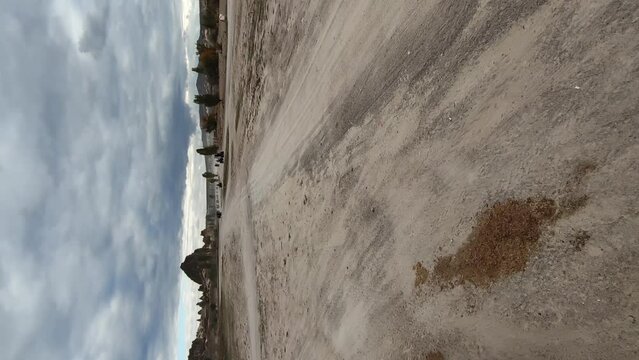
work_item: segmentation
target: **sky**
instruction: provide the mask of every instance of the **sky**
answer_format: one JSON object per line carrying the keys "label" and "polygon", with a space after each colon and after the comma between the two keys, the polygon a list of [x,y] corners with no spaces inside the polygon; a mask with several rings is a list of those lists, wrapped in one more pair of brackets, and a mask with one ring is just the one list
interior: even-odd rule
{"label": "sky", "polygon": [[[201,247],[203,243],[200,232],[205,226],[206,201],[205,180],[201,175],[206,169],[200,155],[195,152],[195,144],[201,143],[201,137],[193,136],[190,140],[186,181],[186,190],[183,203],[183,216],[181,257],[183,258],[197,248]],[[178,359],[186,359],[191,343],[195,337],[198,324],[196,304],[199,300],[198,285],[185,276],[181,276],[179,286],[180,290],[177,329],[177,342]]]}
{"label": "sky", "polygon": [[200,178],[195,181],[194,171],[201,165],[191,154],[199,139],[194,106],[188,103],[195,82],[188,70],[194,49],[193,0],[4,0],[0,4],[0,103],[0,356],[3,360],[44,359],[84,360],[139,359],[177,359],[183,352],[187,327],[192,327],[192,306],[184,298],[193,292],[178,269],[185,251],[197,243],[190,229],[196,226],[197,195]]}
{"label": "sky", "polygon": [[[206,203],[205,180],[201,175],[205,170],[205,165],[202,157],[194,151],[202,146],[201,131],[196,131],[189,137],[188,156],[186,167],[185,190],[182,203],[181,247],[180,252],[181,260],[204,244],[200,232],[205,226]],[[191,343],[195,337],[198,324],[197,320],[198,316],[196,304],[199,300],[198,285],[182,274],[179,279],[179,301],[177,317],[177,345],[177,359],[186,359]],[[196,66],[196,41],[199,36],[199,0],[182,0],[182,15],[183,37],[185,42],[184,55],[188,69]],[[190,103],[189,107],[192,119],[199,119],[199,107],[191,102],[196,89],[197,73],[190,71],[187,72],[186,100]]]}

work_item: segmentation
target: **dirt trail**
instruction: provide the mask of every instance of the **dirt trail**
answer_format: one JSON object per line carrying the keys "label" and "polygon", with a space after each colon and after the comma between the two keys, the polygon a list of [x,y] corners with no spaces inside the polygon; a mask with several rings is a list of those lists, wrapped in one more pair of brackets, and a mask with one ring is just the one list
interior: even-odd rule
{"label": "dirt trail", "polygon": [[239,244],[236,243],[232,246],[239,246],[240,250],[241,270],[242,276],[241,280],[243,297],[237,300],[246,302],[242,304],[243,312],[246,317],[246,330],[248,334],[248,347],[247,352],[250,356],[246,358],[254,360],[260,359],[259,351],[260,347],[259,328],[260,321],[258,307],[256,273],[255,248],[254,246],[255,242],[254,227],[251,223],[252,219],[252,214],[251,205],[248,194],[244,193],[239,195],[225,210],[224,216],[230,218],[224,224],[220,234],[228,234],[228,227],[242,230],[236,235],[239,240]]}
{"label": "dirt trail", "polygon": [[226,111],[227,187],[221,229],[222,322],[229,359],[632,359],[639,358],[639,181],[639,119],[639,2],[627,0],[559,1],[546,0],[374,1],[302,0],[252,1],[241,0],[228,2],[229,39]]}

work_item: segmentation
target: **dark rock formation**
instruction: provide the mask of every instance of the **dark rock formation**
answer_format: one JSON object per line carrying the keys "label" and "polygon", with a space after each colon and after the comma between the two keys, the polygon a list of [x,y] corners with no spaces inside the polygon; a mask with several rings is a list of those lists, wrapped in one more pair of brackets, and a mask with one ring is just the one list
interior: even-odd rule
{"label": "dark rock formation", "polygon": [[189,348],[188,360],[207,360],[211,358],[206,354],[206,343],[204,339],[200,338],[196,338],[192,343],[190,350]]}
{"label": "dark rock formation", "polygon": [[200,248],[195,250],[192,254],[188,255],[180,267],[189,278],[200,285],[204,283],[203,270],[210,271],[214,264],[215,260],[215,254],[212,249]]}

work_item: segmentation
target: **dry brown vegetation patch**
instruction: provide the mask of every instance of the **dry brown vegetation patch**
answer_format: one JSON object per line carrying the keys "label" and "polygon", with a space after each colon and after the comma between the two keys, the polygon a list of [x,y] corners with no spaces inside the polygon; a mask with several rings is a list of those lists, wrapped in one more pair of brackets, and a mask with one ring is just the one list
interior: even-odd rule
{"label": "dry brown vegetation patch", "polygon": [[591,161],[585,160],[581,160],[575,167],[573,173],[573,178],[567,184],[569,188],[573,187],[577,187],[581,186],[583,182],[587,175],[588,175],[597,169],[597,164]]}
{"label": "dry brown vegetation patch", "polygon": [[529,257],[536,246],[541,234],[543,224],[554,219],[557,211],[555,200],[544,198],[536,199],[530,198],[525,200],[519,200],[511,199],[495,204],[478,215],[477,224],[472,231],[466,243],[460,248],[456,254],[442,257],[437,260],[434,270],[434,274],[437,281],[441,286],[452,286],[469,282],[478,286],[485,287],[499,278],[524,270]]}
{"label": "dry brown vegetation patch", "polygon": [[439,351],[434,351],[429,353],[428,353],[425,358],[425,360],[445,360],[444,354]]}
{"label": "dry brown vegetation patch", "polygon": [[417,264],[413,266],[413,270],[415,271],[415,280],[414,285],[416,288],[420,286],[425,283],[428,279],[429,274],[427,269],[423,267],[422,263],[421,262],[417,262]]}
{"label": "dry brown vegetation patch", "polygon": [[589,199],[589,195],[581,195],[569,194],[568,196],[560,200],[560,208],[559,212],[558,217],[564,217],[572,215],[587,204]]}
{"label": "dry brown vegetation patch", "polygon": [[576,251],[581,251],[585,246],[587,242],[591,237],[589,233],[585,231],[581,230],[579,230],[570,241],[570,244],[573,246]]}
{"label": "dry brown vegetation patch", "polygon": [[593,162],[585,160],[581,160],[574,168],[571,175],[566,182],[564,191],[565,193],[564,197],[558,200],[560,206],[558,217],[564,217],[572,215],[578,210],[586,205],[589,200],[589,196],[583,193],[583,183],[588,175],[597,169],[597,165]]}

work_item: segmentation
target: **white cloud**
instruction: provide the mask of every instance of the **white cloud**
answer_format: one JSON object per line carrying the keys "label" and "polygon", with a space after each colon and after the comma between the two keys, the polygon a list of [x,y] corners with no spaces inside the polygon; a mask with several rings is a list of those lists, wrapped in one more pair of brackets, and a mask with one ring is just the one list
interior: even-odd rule
{"label": "white cloud", "polygon": [[[189,147],[186,175],[186,186],[183,204],[183,212],[181,242],[181,259],[203,245],[200,232],[205,226],[206,201],[205,180],[201,175],[205,170],[204,163],[201,156],[194,152],[201,142],[200,133],[191,135]],[[196,304],[199,300],[198,285],[182,274],[180,278],[180,294],[179,305],[184,314],[185,322],[178,331],[182,332],[181,336],[186,342],[183,346],[189,347],[191,342],[195,337],[197,326],[197,311]],[[183,348],[183,352],[187,349]]]}
{"label": "white cloud", "polygon": [[[111,2],[112,22],[98,23],[100,35],[109,33],[98,57],[88,59],[78,52],[78,42],[84,30],[84,20],[96,13],[96,7],[87,2],[29,0],[0,3],[0,52],[13,54],[0,59],[0,110],[4,114],[0,126],[0,347],[3,359],[152,359],[173,358],[175,351],[175,320],[178,292],[180,206],[184,187],[183,174],[189,133],[194,129],[183,97],[186,75],[179,19],[171,5],[162,5],[150,0]],[[150,33],[157,33],[153,57],[148,53],[147,42]],[[122,54],[130,55],[123,63]]]}
{"label": "white cloud", "polygon": [[79,50],[84,53],[90,53],[95,56],[99,56],[106,43],[108,32],[107,24],[109,19],[110,9],[108,5],[97,12],[93,14],[89,14],[86,18],[84,26],[84,32],[78,43]]}
{"label": "white cloud", "polygon": [[51,13],[56,17],[60,19],[64,19],[64,21],[59,21],[68,38],[72,40],[72,42],[77,44],[80,40],[83,30],[83,16],[81,8],[69,0],[56,0],[52,2]]}
{"label": "white cloud", "polygon": [[130,329],[138,326],[137,321],[139,314],[135,313],[133,305],[125,299],[119,296],[115,296],[104,306],[98,312],[89,325],[83,351],[87,359],[102,359],[106,360],[115,358],[120,359],[132,359],[139,358],[140,352],[136,346],[135,339],[128,336]]}

